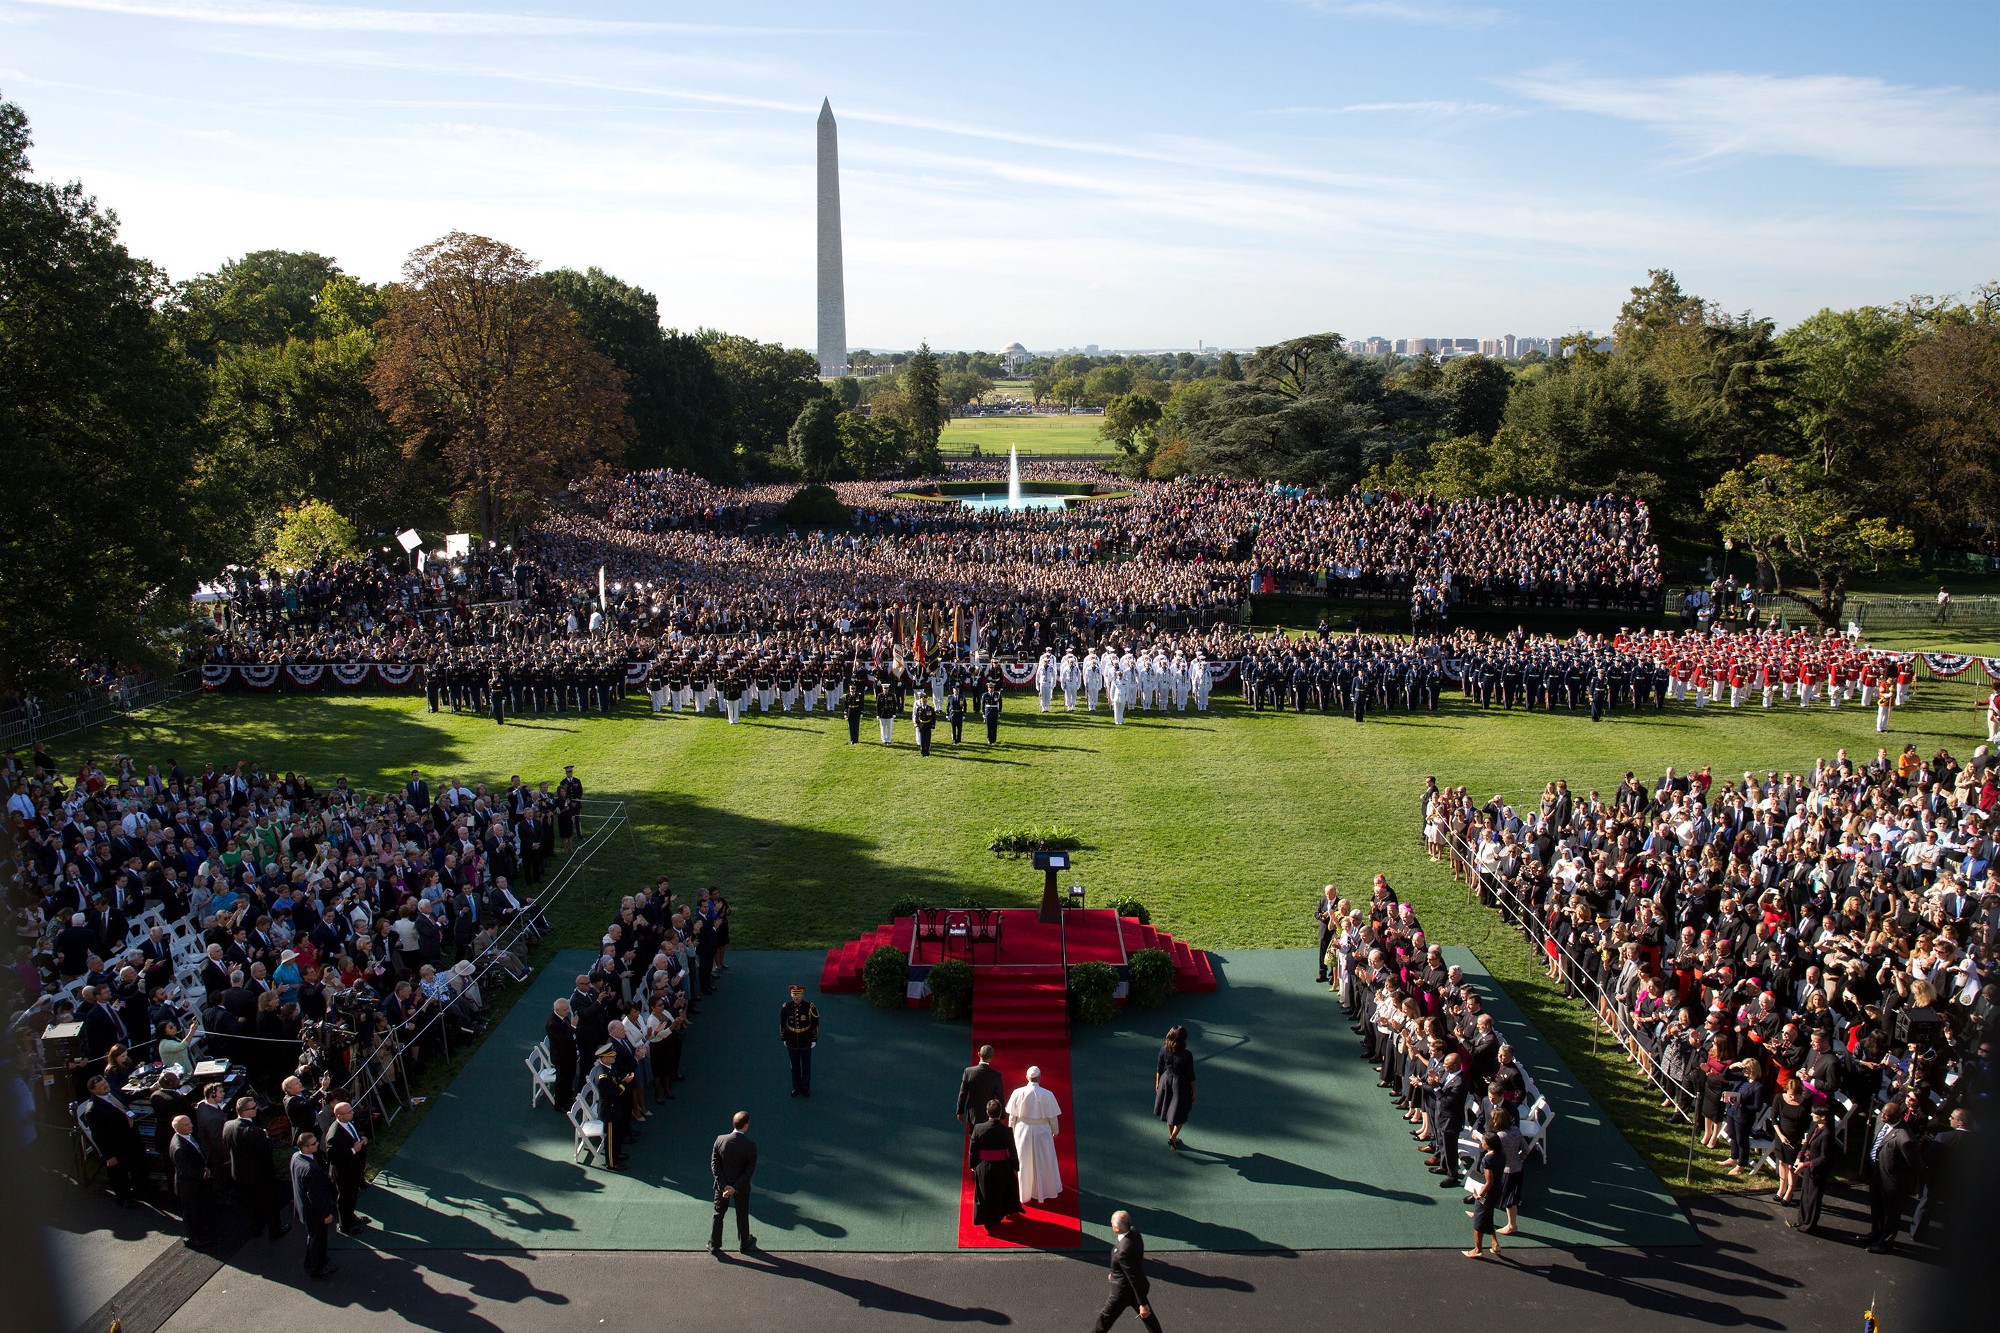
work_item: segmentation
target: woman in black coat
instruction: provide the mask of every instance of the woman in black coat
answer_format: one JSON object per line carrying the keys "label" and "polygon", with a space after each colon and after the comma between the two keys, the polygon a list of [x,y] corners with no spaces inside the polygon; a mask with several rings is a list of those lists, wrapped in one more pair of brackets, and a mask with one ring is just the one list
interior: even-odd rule
{"label": "woman in black coat", "polygon": [[1167,1033],[1156,1064],[1154,1114],[1169,1126],[1168,1147],[1176,1150],[1180,1147],[1179,1135],[1190,1114],[1195,1097],[1195,1062],[1187,1047],[1187,1033],[1184,1027],[1176,1025]]}

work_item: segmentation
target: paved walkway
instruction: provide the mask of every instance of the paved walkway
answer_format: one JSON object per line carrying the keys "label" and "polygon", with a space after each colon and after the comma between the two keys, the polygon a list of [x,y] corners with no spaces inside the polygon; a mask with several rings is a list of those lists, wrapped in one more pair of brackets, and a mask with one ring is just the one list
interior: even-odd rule
{"label": "paved walkway", "polygon": [[[792,1254],[720,1261],[686,1253],[520,1252],[345,1252],[335,1280],[309,1284],[299,1271],[296,1248],[249,1242],[163,1326],[170,1333],[242,1327],[311,1328],[317,1333],[376,1333],[385,1314],[408,1326],[462,1333],[486,1330],[657,1329],[666,1292],[676,1320],[717,1327],[793,1327],[873,1333],[945,1323],[1041,1330],[1084,1328],[1105,1291],[1102,1254],[868,1255]],[[1921,1288],[1937,1274],[1935,1249],[1878,1258],[1848,1240],[1800,1237],[1778,1225],[1773,1206],[1761,1200],[1698,1200],[1690,1211],[1701,1245],[1633,1249],[1524,1249],[1502,1262],[1466,1260],[1449,1251],[1174,1253],[1151,1261],[1157,1307],[1167,1328],[1260,1328],[1328,1320],[1455,1320],[1504,1310],[1537,1326],[1647,1333],[1699,1326],[1783,1331],[1855,1327],[1870,1299],[1888,1330],[1920,1328]],[[1831,1226],[1852,1233],[1865,1221],[1865,1202],[1848,1194],[1830,1209]],[[156,1325],[127,1323],[128,1333],[150,1333]]]}

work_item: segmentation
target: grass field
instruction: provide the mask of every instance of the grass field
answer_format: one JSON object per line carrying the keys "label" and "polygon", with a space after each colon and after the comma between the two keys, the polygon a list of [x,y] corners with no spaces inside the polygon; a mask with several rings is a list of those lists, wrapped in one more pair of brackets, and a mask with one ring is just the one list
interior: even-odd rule
{"label": "grass field", "polygon": [[1010,445],[1046,455],[1092,455],[1113,453],[1113,448],[1097,434],[1102,416],[1045,416],[954,419],[945,425],[940,444],[947,449],[976,446],[983,451],[1005,455]]}
{"label": "grass field", "polygon": [[[1549,778],[1566,777],[1577,790],[1610,789],[1628,767],[1650,780],[1663,767],[1798,768],[1843,746],[1865,755],[1876,747],[1872,709],[1679,710],[1592,725],[1586,716],[1480,712],[1452,699],[1438,715],[1372,717],[1360,726],[1340,716],[1251,713],[1228,701],[1208,715],[1147,716],[1113,729],[1106,713],[1039,716],[1030,695],[1013,694],[997,747],[977,741],[919,758],[906,722],[892,747],[847,744],[844,725],[824,715],[754,718],[732,729],[715,717],[650,717],[636,701],[616,718],[534,717],[502,727],[471,716],[430,715],[419,697],[214,696],[58,744],[65,769],[88,753],[130,752],[143,763],[176,756],[185,767],[249,757],[269,766],[380,788],[399,786],[408,769],[503,785],[510,774],[552,779],[573,762],[589,794],[629,800],[634,830],[602,853],[586,882],[554,915],[562,944],[592,945],[617,898],[666,871],[682,892],[714,883],[736,904],[734,940],[749,949],[824,948],[881,922],[892,900],[911,891],[941,901],[1027,906],[1037,899],[1041,877],[1026,863],[986,851],[994,827],[1048,821],[1073,824],[1084,842],[1075,873],[1095,905],[1135,896],[1150,905],[1156,925],[1201,948],[1297,947],[1311,939],[1311,903],[1324,882],[1359,894],[1379,869],[1419,908],[1437,941],[1472,947],[1654,1168],[1678,1185],[1687,1139],[1656,1111],[1656,1097],[1616,1056],[1595,1057],[1590,1019],[1548,983],[1523,944],[1422,854],[1417,801],[1424,777],[1531,800]],[[1980,691],[1925,681],[1889,739],[1966,754],[1984,734]],[[1704,1167],[1695,1184],[1722,1183]]]}

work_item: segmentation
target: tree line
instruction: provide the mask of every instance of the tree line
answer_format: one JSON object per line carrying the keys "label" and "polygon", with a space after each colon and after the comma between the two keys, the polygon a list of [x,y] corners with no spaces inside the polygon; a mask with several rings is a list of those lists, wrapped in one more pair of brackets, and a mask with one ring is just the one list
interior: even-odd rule
{"label": "tree line", "polygon": [[[67,657],[145,657],[182,621],[194,584],[230,563],[302,558],[407,526],[508,535],[565,486],[595,469],[679,467],[722,482],[930,474],[949,413],[990,391],[1001,360],[990,353],[856,353],[869,376],[820,381],[812,353],[717,330],[664,325],[654,295],[599,269],[545,271],[503,241],[455,232],[413,252],[396,282],[374,286],[319,253],[259,250],[177,284],[120,243],[116,219],[78,186],[35,178],[25,114],[0,100],[0,445],[12,467],[0,499],[9,557],[0,587],[0,690],[59,679]],[[1790,330],[1701,301],[1660,270],[1624,304],[1608,350],[1581,333],[1555,358],[1374,358],[1349,354],[1334,333],[1293,338],[1245,356],[1181,354],[1039,357],[1024,368],[1037,400],[1103,405],[1102,431],[1133,475],[1219,474],[1340,488],[1360,484],[1463,496],[1503,493],[1581,497],[1612,491],[1645,497],[1671,541],[1740,543],[1772,587],[1803,575],[1808,603],[1835,620],[1851,573],[1910,558],[1992,547],[2000,455],[2000,289],[1815,315]]]}

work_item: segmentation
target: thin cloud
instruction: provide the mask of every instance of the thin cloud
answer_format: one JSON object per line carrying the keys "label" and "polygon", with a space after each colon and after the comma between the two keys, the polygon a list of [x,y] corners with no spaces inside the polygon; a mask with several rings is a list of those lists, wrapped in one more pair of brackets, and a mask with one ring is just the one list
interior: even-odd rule
{"label": "thin cloud", "polygon": [[1263,109],[1259,114],[1279,116],[1338,116],[1364,114],[1386,114],[1420,118],[1440,119],[1470,117],[1495,117],[1519,115],[1516,109],[1492,103],[1443,100],[1361,102],[1335,106],[1295,106]]}
{"label": "thin cloud", "polygon": [[1874,78],[1832,75],[1790,77],[1722,72],[1646,80],[1618,80],[1544,75],[1502,80],[1502,86],[1552,107],[1649,125],[1697,161],[1732,156],[1795,156],[1849,167],[1917,169],[1981,173],[2000,169],[2000,97],[1957,88],[1898,85]]}
{"label": "thin cloud", "polygon": [[1445,2],[1427,3],[1422,0],[1302,0],[1307,8],[1333,16],[1404,23],[1428,27],[1445,27],[1477,30],[1494,27],[1512,20],[1513,16],[1508,11],[1494,7],[1461,5]]}
{"label": "thin cloud", "polygon": [[275,0],[14,0],[18,4],[201,24],[323,32],[385,33],[401,35],[539,37],[668,35],[754,37],[829,36],[854,31],[816,28],[783,28],[722,24],[596,19],[561,16],[451,10],[403,11],[374,8],[340,8]]}

